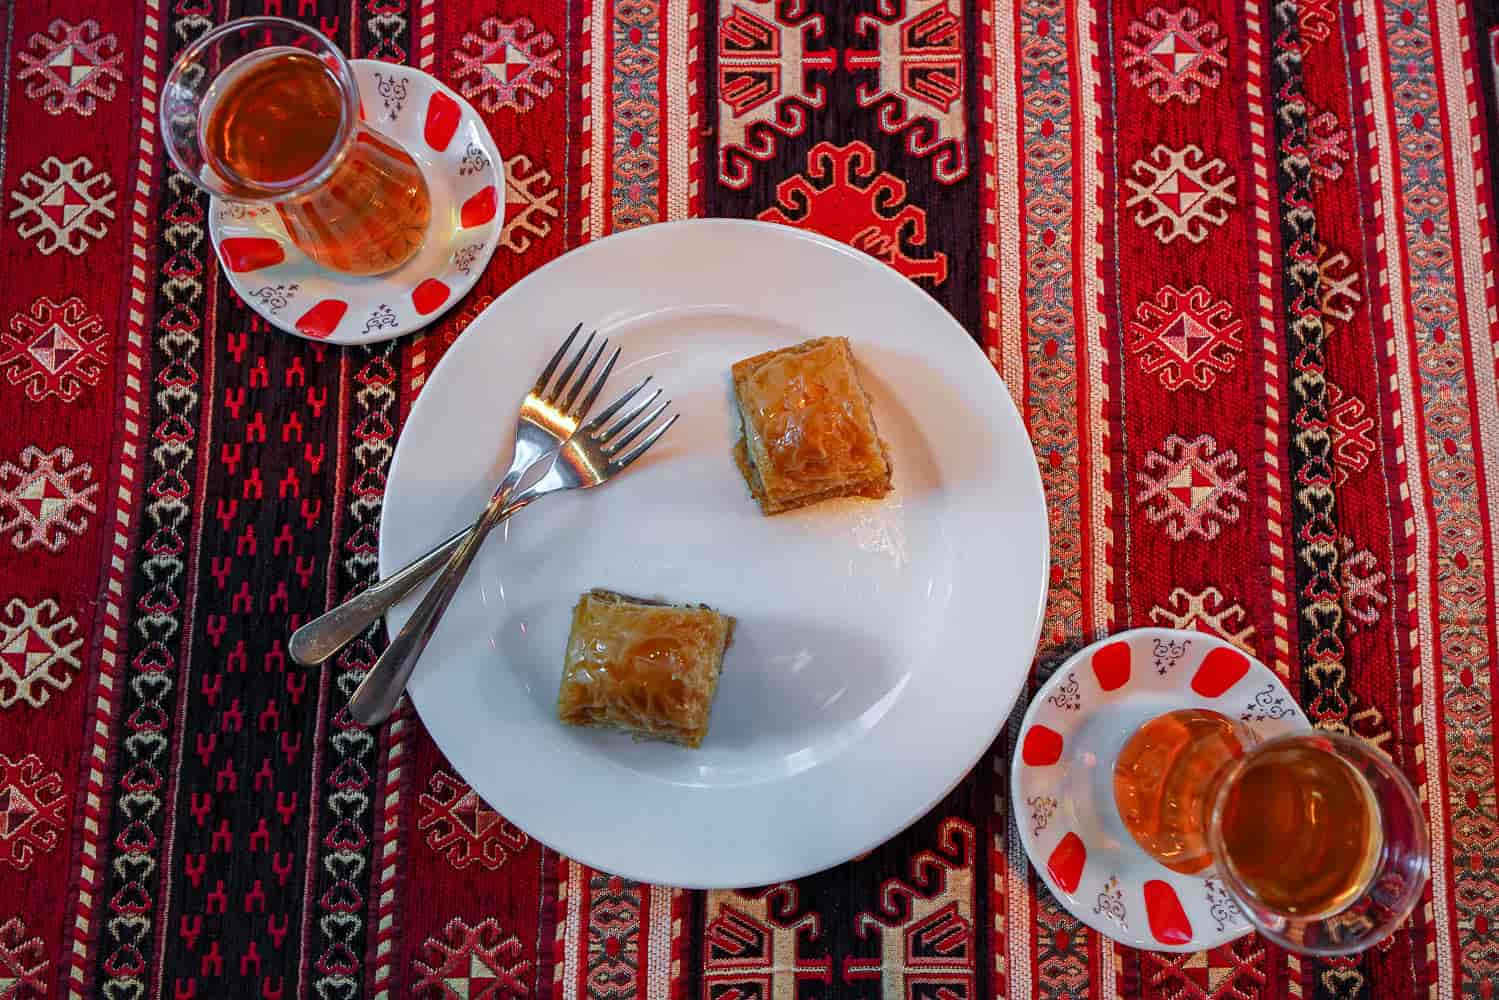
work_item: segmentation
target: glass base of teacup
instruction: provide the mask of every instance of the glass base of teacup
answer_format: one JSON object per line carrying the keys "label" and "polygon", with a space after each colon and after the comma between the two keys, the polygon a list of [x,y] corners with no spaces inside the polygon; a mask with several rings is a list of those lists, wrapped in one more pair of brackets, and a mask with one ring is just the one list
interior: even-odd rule
{"label": "glass base of teacup", "polygon": [[1086,648],[1062,663],[1038,692],[1025,714],[1012,762],[1011,800],[1020,839],[1035,868],[1063,906],[1081,921],[1123,944],[1153,950],[1192,952],[1220,945],[1249,933],[1254,927],[1220,876],[1210,867],[1191,874],[1169,869],[1147,854],[1130,834],[1115,801],[1115,765],[1129,737],[1151,720],[1178,709],[1205,709],[1252,729],[1258,740],[1311,730],[1308,720],[1274,672],[1231,643],[1203,633],[1147,628],[1120,633]]}
{"label": "glass base of teacup", "polygon": [[404,264],[380,274],[355,276],[320,266],[291,239],[281,214],[269,204],[246,204],[211,198],[209,235],[231,286],[246,304],[275,328],[294,335],[340,344],[375,343],[426,327],[454,305],[474,286],[498,245],[503,231],[507,190],[502,159],[484,123],[464,98],[421,70],[372,60],[351,60],[362,99],[361,116],[417,161],[430,198],[430,218],[418,250]]}

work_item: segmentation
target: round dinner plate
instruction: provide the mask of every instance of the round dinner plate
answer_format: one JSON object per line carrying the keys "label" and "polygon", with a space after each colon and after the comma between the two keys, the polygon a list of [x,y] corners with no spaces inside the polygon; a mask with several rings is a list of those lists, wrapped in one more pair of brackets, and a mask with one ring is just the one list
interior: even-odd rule
{"label": "round dinner plate", "polygon": [[[551,496],[519,514],[485,544],[412,679],[409,694],[440,748],[480,796],[537,840],[595,867],[634,879],[690,887],[761,885],[828,868],[877,845],[918,818],[955,786],[991,744],[1027,677],[1044,606],[1048,542],[1044,500],[1031,442],[1004,386],[971,337],[925,292],[885,265],[840,243],[788,227],[727,219],[648,226],[586,245],[535,271],[487,308],[447,352],[412,409],[394,456],[382,521],[379,568],[387,575],[475,517],[511,459],[517,405],[564,334],[581,321],[624,350],[600,405],[649,372],[683,417],[644,459],[598,490]],[[765,518],[751,497],[730,453],[739,433],[728,370],[737,360],[817,336],[847,336],[894,465],[894,491],[883,500],[844,499]],[[559,723],[555,709],[572,607],[594,586],[642,597],[707,604],[738,619],[703,746],[697,751]],[[390,612],[388,627],[398,631],[416,605],[413,597]]]}

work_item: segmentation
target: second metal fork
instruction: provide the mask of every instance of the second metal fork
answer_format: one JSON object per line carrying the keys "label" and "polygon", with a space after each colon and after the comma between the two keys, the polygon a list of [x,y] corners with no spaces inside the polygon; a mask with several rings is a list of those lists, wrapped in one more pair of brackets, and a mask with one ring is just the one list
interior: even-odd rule
{"label": "second metal fork", "polygon": [[[621,352],[616,348],[585,397],[578,399],[608,345],[607,339],[600,343],[574,384],[571,378],[591,347],[595,334],[591,332],[580,349],[573,355],[554,385],[549,385],[558,366],[564,361],[583,325],[578,323],[554,353],[519,408],[512,463],[492,495],[501,504],[534,467],[552,461],[592,405],[607,380]],[[289,639],[289,651],[294,660],[308,667],[322,662],[358,636],[420,582],[444,565],[470,528],[453,535],[423,557],[298,628]]]}
{"label": "second metal fork", "polygon": [[488,533],[505,518],[547,494],[566,490],[592,488],[610,480],[647,452],[678,419],[679,413],[658,424],[671,401],[664,402],[647,412],[662,392],[659,388],[621,413],[651,380],[647,376],[587,424],[577,428],[566,441],[550,470],[531,486],[506,500],[497,493],[470,533],[460,543],[431,590],[352,695],[348,708],[355,719],[366,725],[380,724],[394,709],[418,661]]}

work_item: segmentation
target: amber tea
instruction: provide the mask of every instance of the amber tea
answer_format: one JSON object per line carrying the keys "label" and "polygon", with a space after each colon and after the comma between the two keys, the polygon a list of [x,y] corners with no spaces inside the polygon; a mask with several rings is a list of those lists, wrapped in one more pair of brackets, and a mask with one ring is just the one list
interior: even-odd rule
{"label": "amber tea", "polygon": [[1189,875],[1207,869],[1213,861],[1206,842],[1207,803],[1211,801],[1214,777],[1224,765],[1245,751],[1241,728],[1219,713],[1201,709],[1182,709],[1159,716],[1144,725],[1126,742],[1114,769],[1115,800],[1123,823],[1140,846],[1169,869]]}
{"label": "amber tea", "polygon": [[246,197],[263,196],[280,184],[293,189],[275,203],[291,239],[318,264],[346,273],[364,275],[383,273],[404,263],[420,249],[431,214],[428,188],[414,159],[395,143],[361,123],[344,124],[351,105],[330,64],[304,50],[278,46],[248,55],[231,66],[215,83],[200,117],[204,156],[229,189],[241,189]]}
{"label": "amber tea", "polygon": [[1338,754],[1311,746],[1294,744],[1269,748],[1247,761],[1228,788],[1219,819],[1225,862],[1261,905],[1280,913],[1308,918],[1337,913],[1362,895],[1370,883],[1381,853],[1382,835],[1377,802],[1365,777]]}
{"label": "amber tea", "polygon": [[[1188,874],[1225,864],[1260,905],[1283,915],[1313,918],[1338,912],[1366,892],[1378,861],[1381,844],[1380,819],[1374,795],[1363,775],[1333,751],[1299,743],[1266,747],[1245,757],[1255,737],[1246,727],[1208,709],[1185,709],[1164,714],[1148,722],[1127,741],[1114,767],[1115,800],[1123,823],[1140,846],[1169,869]],[[1215,857],[1210,847],[1209,824],[1216,822],[1222,857]],[[1212,815],[1213,804],[1226,780],[1219,814]],[[1243,766],[1229,769],[1228,763],[1244,756]]]}

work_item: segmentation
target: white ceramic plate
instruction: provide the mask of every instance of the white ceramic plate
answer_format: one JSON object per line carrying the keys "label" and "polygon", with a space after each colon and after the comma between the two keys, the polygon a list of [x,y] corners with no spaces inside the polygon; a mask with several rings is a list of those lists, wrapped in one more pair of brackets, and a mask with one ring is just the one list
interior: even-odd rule
{"label": "white ceramic plate", "polygon": [[[480,795],[532,836],[593,866],[632,878],[692,887],[757,885],[824,869],[871,848],[921,816],[961,779],[995,738],[1027,675],[1043,610],[1048,524],[1032,447],[1002,382],[967,333],[926,292],[863,253],[804,231],[752,222],[708,220],[650,226],[587,245],[534,272],[491,305],[453,345],[417,399],[394,456],[382,522],[380,570],[387,574],[473,518],[509,461],[517,404],[564,333],[582,320],[624,349],[604,400],[651,372],[684,416],[649,456],[618,480],[593,492],[547,497],[488,541],[412,680],[410,695],[441,749]],[[829,334],[849,337],[895,466],[895,492],[882,501],[841,500],[770,518],[760,515],[730,455],[739,427],[731,406],[730,365],[752,354]],[[705,743],[696,751],[558,724],[554,709],[573,604],[590,587],[710,605],[738,618]],[[409,600],[387,619],[398,630],[415,605]]]}
{"label": "white ceramic plate", "polygon": [[1063,663],[1040,689],[1025,714],[1012,767],[1012,804],[1026,852],[1052,892],[1073,915],[1104,935],[1131,946],[1161,951],[1193,952],[1215,947],[1249,933],[1249,922],[1218,879],[1172,872],[1145,854],[1124,827],[1113,797],[1113,768],[1126,739],[1149,719],[1178,708],[1203,707],[1246,722],[1266,739],[1311,727],[1298,705],[1272,670],[1223,640],[1202,633],[1144,627],[1117,634],[1086,647]]}
{"label": "white ceramic plate", "polygon": [[429,188],[432,218],[424,245],[410,261],[386,274],[363,277],[340,274],[317,265],[290,240],[278,213],[265,204],[248,205],[211,199],[209,234],[229,283],[250,307],[278,329],[294,335],[339,344],[365,344],[387,340],[433,323],[475,285],[497,246],[503,228],[507,196],[502,160],[483,121],[464,98],[421,70],[359,58],[350,62],[360,91],[362,115],[368,123],[398,144],[417,161]]}

